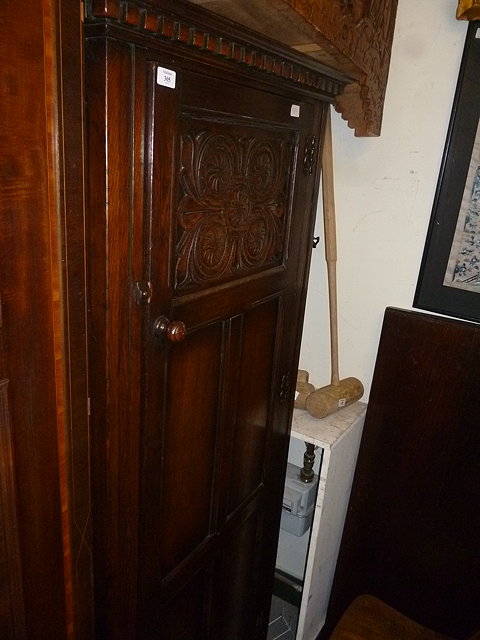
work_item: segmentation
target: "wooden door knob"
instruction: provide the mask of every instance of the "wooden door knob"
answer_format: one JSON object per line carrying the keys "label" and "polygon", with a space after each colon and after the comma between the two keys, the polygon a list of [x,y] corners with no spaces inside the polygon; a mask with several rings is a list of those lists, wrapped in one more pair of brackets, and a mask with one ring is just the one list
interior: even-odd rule
{"label": "wooden door knob", "polygon": [[165,337],[171,342],[180,342],[186,337],[186,329],[185,325],[182,321],[176,320],[170,321],[166,316],[162,315],[155,320],[153,327],[153,333],[156,338],[161,339]]}

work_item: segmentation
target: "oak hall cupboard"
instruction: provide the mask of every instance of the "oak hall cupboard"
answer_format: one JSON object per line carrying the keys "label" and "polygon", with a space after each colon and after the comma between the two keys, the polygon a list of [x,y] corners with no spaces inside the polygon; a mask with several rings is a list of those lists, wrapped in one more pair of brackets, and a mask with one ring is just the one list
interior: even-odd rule
{"label": "oak hall cupboard", "polygon": [[0,392],[2,529],[0,555],[6,578],[1,583],[2,638],[221,639],[264,638],[266,633],[316,203],[325,110],[350,80],[346,75],[181,0],[60,2],[20,2],[6,7],[3,41],[2,126],[2,176],[1,325],[3,344]]}

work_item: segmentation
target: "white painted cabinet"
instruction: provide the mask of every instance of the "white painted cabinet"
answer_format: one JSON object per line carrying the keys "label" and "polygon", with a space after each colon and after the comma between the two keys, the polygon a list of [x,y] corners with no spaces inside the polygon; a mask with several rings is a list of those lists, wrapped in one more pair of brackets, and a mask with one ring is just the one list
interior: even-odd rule
{"label": "white painted cabinet", "polygon": [[319,484],[306,562],[302,598],[297,629],[296,640],[315,640],[324,624],[348,503],[366,410],[366,404],[358,402],[322,419],[312,418],[306,411],[294,409],[291,438],[312,443],[323,450],[323,458],[320,470]]}

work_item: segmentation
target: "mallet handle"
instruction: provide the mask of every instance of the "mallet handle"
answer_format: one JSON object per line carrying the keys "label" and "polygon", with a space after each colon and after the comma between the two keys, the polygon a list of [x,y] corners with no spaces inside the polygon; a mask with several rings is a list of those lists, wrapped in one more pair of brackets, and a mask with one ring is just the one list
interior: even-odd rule
{"label": "mallet handle", "polygon": [[333,159],[330,107],[328,106],[326,116],[325,133],[322,156],[322,190],[323,208],[325,251],[327,270],[329,307],[331,358],[331,384],[336,385],[339,381],[338,346],[337,288],[336,275],[337,248],[336,243],[335,201],[334,194]]}

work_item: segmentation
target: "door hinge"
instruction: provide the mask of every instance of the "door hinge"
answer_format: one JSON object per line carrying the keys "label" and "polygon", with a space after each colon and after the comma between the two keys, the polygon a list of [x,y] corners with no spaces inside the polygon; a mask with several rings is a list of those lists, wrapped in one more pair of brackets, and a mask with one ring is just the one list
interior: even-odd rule
{"label": "door hinge", "polygon": [[291,394],[292,388],[292,377],[289,371],[282,376],[280,385],[280,389],[279,393],[280,403],[282,404],[289,400]]}
{"label": "door hinge", "polygon": [[316,135],[310,135],[306,137],[305,143],[303,165],[303,170],[305,175],[312,175],[315,162],[316,148]]}

